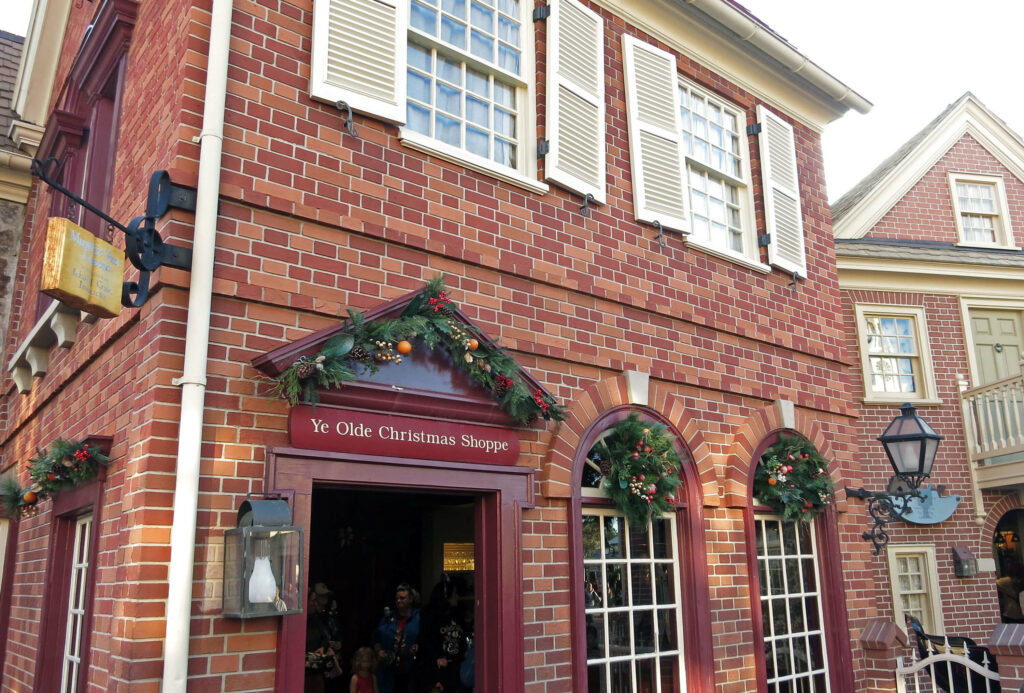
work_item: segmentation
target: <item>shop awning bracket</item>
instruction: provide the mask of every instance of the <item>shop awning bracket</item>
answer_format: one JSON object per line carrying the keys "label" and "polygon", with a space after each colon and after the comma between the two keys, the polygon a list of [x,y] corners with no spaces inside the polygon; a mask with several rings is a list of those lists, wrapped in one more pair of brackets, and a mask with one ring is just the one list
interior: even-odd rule
{"label": "shop awning bracket", "polygon": [[150,178],[145,215],[134,218],[126,227],[65,187],[47,174],[47,169],[58,162],[53,157],[45,160],[33,159],[32,173],[49,186],[88,210],[125,234],[125,253],[132,265],[140,271],[137,282],[124,281],[122,288],[122,306],[139,309],[145,302],[149,294],[150,273],[163,266],[190,271],[192,256],[191,249],[164,242],[156,228],[156,221],[172,208],[195,212],[197,194],[195,189],[171,183],[168,172],[164,170],[155,171]]}

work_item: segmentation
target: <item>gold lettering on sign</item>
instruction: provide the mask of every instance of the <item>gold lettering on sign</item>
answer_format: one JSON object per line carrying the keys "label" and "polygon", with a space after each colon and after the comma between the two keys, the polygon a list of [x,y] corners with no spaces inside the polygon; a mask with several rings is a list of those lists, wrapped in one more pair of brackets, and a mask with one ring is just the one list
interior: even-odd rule
{"label": "gold lettering on sign", "polygon": [[119,313],[124,269],[124,252],[65,218],[50,218],[48,222],[43,269],[40,290],[74,308],[105,318],[115,317]]}

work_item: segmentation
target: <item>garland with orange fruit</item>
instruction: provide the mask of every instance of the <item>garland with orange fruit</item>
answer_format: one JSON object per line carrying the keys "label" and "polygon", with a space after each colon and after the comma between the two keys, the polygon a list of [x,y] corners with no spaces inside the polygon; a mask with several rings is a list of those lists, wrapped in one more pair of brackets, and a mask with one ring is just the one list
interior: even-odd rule
{"label": "garland with orange fruit", "polygon": [[526,425],[538,418],[560,421],[565,418],[565,409],[543,390],[527,388],[520,366],[499,346],[489,340],[473,326],[463,322],[455,314],[455,306],[441,276],[435,277],[409,303],[398,318],[386,320],[369,320],[357,309],[348,309],[349,318],[342,330],[326,341],[319,353],[300,357],[277,377],[276,393],[293,405],[303,402],[315,404],[319,401],[318,389],[338,389],[363,374],[373,374],[384,366],[397,366],[409,357],[417,343],[428,349],[441,349],[449,354],[454,365],[495,396],[503,410],[519,424]]}

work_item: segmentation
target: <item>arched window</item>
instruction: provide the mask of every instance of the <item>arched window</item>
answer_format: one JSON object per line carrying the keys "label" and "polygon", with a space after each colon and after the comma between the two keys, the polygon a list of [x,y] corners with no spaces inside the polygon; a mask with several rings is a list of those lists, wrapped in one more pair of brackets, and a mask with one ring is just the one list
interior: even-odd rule
{"label": "arched window", "polygon": [[[605,693],[685,690],[696,660],[706,648],[697,643],[702,619],[694,615],[697,611],[707,612],[707,585],[706,562],[692,560],[695,549],[703,556],[703,541],[700,526],[700,493],[692,458],[675,436],[675,449],[680,459],[682,484],[677,491],[675,506],[668,512],[652,515],[645,524],[632,523],[609,499],[602,487],[606,480],[613,478],[610,450],[615,449],[616,423],[626,418],[628,411],[612,412],[593,425],[581,443],[576,463],[574,503],[579,520],[578,547],[574,547],[574,628],[577,680],[587,681],[583,690]],[[641,413],[641,418],[662,426],[654,414]],[[703,567],[702,574],[693,576],[695,564]],[[695,526],[701,538],[695,542],[691,531]],[[697,513],[695,521],[689,518],[690,511]],[[703,597],[690,596],[702,590]]]}
{"label": "arched window", "polygon": [[[819,535],[824,517],[808,521],[786,519],[769,508],[755,496],[752,500],[754,508],[753,527],[758,594],[763,650],[764,679],[768,693],[799,690],[809,693],[824,693],[829,690],[829,666],[827,646],[826,609],[823,599],[829,591],[822,586],[829,585],[835,580],[819,557],[832,553]],[[750,479],[757,475],[756,467],[762,465],[765,458],[759,454]]]}

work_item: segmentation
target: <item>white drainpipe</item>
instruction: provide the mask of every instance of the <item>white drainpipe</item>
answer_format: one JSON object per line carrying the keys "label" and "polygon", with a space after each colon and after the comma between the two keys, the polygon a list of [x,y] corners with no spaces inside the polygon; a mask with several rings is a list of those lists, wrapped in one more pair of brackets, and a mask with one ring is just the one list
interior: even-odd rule
{"label": "white drainpipe", "polygon": [[216,232],[229,49],[233,0],[213,0],[207,65],[203,129],[199,136],[200,148],[198,187],[183,374],[172,382],[182,388],[170,558],[168,569],[168,592],[162,693],[186,693],[187,678],[201,445],[206,381]]}

